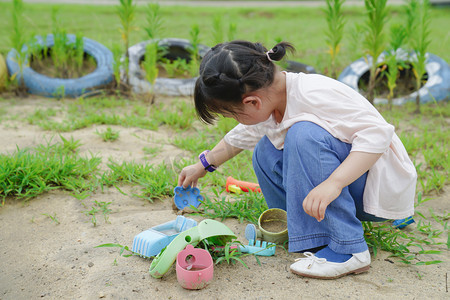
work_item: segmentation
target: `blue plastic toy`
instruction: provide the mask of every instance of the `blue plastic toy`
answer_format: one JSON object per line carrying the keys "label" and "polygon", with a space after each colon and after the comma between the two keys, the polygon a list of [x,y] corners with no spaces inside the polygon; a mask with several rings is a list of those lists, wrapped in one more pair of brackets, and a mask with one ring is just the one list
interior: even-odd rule
{"label": "blue plastic toy", "polygon": [[151,228],[147,230],[142,232],[134,237],[132,248],[132,251],[146,257],[150,257],[155,256],[161,252],[161,250],[171,243],[171,242],[179,233],[191,228],[197,226],[197,222],[191,218],[187,218],[183,216],[178,216],[175,220],[164,223]]}
{"label": "blue plastic toy", "polygon": [[392,222],[393,227],[398,229],[402,229],[409,225],[410,224],[414,223],[415,221],[412,216],[411,216],[404,219],[399,219]]}
{"label": "blue plastic toy", "polygon": [[252,239],[250,239],[248,245],[243,246],[239,246],[241,252],[245,253],[249,253],[261,256],[273,256],[275,253],[276,249],[276,245],[277,244],[268,242],[257,240],[256,242]]}
{"label": "blue plastic toy", "polygon": [[177,186],[174,190],[175,198],[174,196],[174,201],[177,208],[181,210],[191,205],[195,207],[198,207],[203,199],[204,199],[202,195],[200,195],[200,191],[198,188],[194,187],[191,188],[190,186],[186,188],[186,189],[181,186]]}

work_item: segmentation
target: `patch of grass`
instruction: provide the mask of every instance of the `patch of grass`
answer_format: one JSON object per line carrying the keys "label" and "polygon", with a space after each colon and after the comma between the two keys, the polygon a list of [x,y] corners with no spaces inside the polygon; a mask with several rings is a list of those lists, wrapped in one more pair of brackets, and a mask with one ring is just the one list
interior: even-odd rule
{"label": "patch of grass", "polygon": [[116,141],[119,137],[119,131],[114,130],[109,127],[107,127],[107,129],[103,131],[100,131],[96,130],[96,134],[100,136],[104,142],[111,142]]}
{"label": "patch of grass", "polygon": [[176,185],[177,173],[176,175],[170,167],[164,164],[156,166],[148,164],[139,164],[132,162],[127,162],[119,163],[110,160],[108,166],[111,170],[102,175],[102,183],[108,186],[114,186],[117,188],[123,193],[118,186],[119,184],[123,183],[136,184],[141,188],[139,192],[131,195],[153,202],[156,199],[163,199],[166,197],[173,195],[173,189]]}
{"label": "patch of grass", "polygon": [[258,219],[262,212],[268,209],[264,199],[261,193],[255,193],[251,192],[247,193],[243,193],[240,195],[236,195],[233,200],[228,199],[224,196],[216,189],[213,190],[215,200],[211,200],[209,196],[205,196],[201,207],[195,209],[197,213],[209,218],[220,218],[222,221],[226,218],[237,218],[240,223],[247,221],[256,224],[258,223]]}
{"label": "patch of grass", "polygon": [[57,143],[53,144],[49,143],[40,145],[34,149],[21,149],[17,148],[17,151],[11,154],[0,154],[0,197],[2,197],[2,204],[4,204],[6,197],[12,196],[21,199],[29,199],[50,190],[58,189],[62,189],[78,193],[88,190],[92,190],[96,185],[96,181],[95,176],[101,159],[97,157],[86,158],[73,153],[73,147],[65,147],[63,143]]}
{"label": "patch of grass", "polygon": [[91,208],[91,210],[87,210],[83,212],[86,216],[90,216],[91,218],[91,222],[95,228],[97,225],[97,220],[96,216],[99,211],[103,215],[105,223],[109,223],[109,214],[110,214],[112,210],[108,207],[112,202],[107,202],[103,201],[99,202],[95,199],[94,204]]}

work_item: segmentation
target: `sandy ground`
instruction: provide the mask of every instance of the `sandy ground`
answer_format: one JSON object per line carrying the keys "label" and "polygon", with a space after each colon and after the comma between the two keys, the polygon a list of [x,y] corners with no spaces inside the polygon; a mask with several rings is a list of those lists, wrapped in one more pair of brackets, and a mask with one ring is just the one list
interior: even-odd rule
{"label": "sandy ground", "polygon": [[[261,265],[252,257],[245,258],[248,269],[240,264],[232,265],[223,264],[215,266],[214,278],[206,288],[197,291],[185,290],[178,284],[174,266],[160,279],[152,278],[148,272],[150,261],[136,256],[126,258],[119,256],[119,248],[94,248],[105,243],[117,243],[131,247],[134,236],[151,227],[175,219],[176,213],[172,208],[172,198],[149,203],[137,198],[123,195],[114,188],[98,192],[81,202],[64,191],[56,191],[44,194],[27,202],[10,199],[0,209],[0,299],[194,299],[317,299],[321,298],[348,299],[449,299],[449,283],[450,259],[447,250],[441,255],[434,255],[427,258],[444,260],[441,264],[426,266],[408,266],[388,257],[389,253],[381,252],[374,258],[369,272],[326,281],[299,277],[289,272],[289,265],[302,254],[287,253],[278,247],[274,257],[260,257]],[[105,143],[94,132],[106,128],[97,126],[63,134],[83,142],[82,153],[90,151],[103,157],[103,163],[110,157],[123,160],[144,161],[145,157],[141,149],[154,143],[163,144],[163,150],[154,160],[169,159],[184,153],[169,143],[170,132],[156,132],[135,128],[120,128],[120,139],[113,143]],[[16,145],[22,148],[39,144],[55,135],[20,121],[2,121],[0,125],[0,153],[15,151]],[[38,107],[47,107],[61,105],[57,100],[27,98],[12,104],[8,101],[0,101],[0,109],[6,109],[10,115],[31,113]],[[93,226],[89,218],[82,212],[96,201],[112,202],[108,224],[99,215],[97,227]],[[449,192],[437,196],[426,204],[437,212],[449,211]],[[228,219],[223,222],[245,243],[244,231],[247,223],[240,223],[234,219]],[[60,224],[57,224],[44,214],[56,216]],[[192,216],[199,222],[202,217]],[[433,248],[446,249],[444,245]],[[447,238],[443,236],[441,242],[446,242]],[[123,187],[126,192],[132,187]],[[426,207],[420,210],[427,213]]]}

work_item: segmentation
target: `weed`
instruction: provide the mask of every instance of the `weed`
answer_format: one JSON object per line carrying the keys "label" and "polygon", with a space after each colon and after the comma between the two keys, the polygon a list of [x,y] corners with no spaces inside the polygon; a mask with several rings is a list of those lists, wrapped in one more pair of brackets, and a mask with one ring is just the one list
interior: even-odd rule
{"label": "weed", "polygon": [[162,148],[162,146],[158,146],[156,147],[144,147],[143,150],[144,153],[152,156],[153,157],[157,155],[157,153],[161,152]]}
{"label": "weed", "polygon": [[57,218],[56,213],[52,214],[54,215],[46,214],[41,214],[48,217],[49,218],[58,225],[60,224],[60,222]]}
{"label": "weed", "polygon": [[100,136],[104,142],[112,142],[118,139],[119,137],[119,131],[116,131],[114,130],[109,127],[106,127],[108,128],[104,131],[99,132],[99,131],[96,130],[96,134]]}
{"label": "weed", "polygon": [[109,214],[111,213],[111,209],[107,207],[113,202],[99,202],[95,199],[94,204],[91,208],[91,210],[87,210],[83,212],[86,216],[91,216],[91,222],[95,228],[97,225],[97,221],[96,214],[100,212],[101,212],[104,218],[105,223],[109,223]]}
{"label": "weed", "polygon": [[102,175],[102,183],[108,186],[115,186],[117,189],[120,182],[136,184],[141,187],[141,192],[132,195],[152,202],[156,199],[162,199],[167,196],[173,195],[173,187],[176,180],[176,174],[167,166],[163,164],[156,166],[145,164],[137,164],[133,162],[124,162],[121,164],[110,160],[108,166],[111,170]]}
{"label": "weed", "polygon": [[0,154],[0,195],[3,199],[2,204],[7,196],[13,196],[24,199],[29,199],[50,190],[59,189],[63,189],[77,193],[93,189],[97,185],[95,177],[100,160],[98,157],[86,158],[81,157],[76,154],[68,152],[61,143],[51,144],[50,142],[45,145],[39,145],[34,149],[26,149],[22,150],[18,148],[16,152],[12,154]]}
{"label": "weed", "polygon": [[205,194],[205,198],[202,202],[202,207],[194,209],[198,213],[210,218],[220,218],[223,220],[226,218],[237,218],[240,223],[247,221],[256,224],[261,213],[267,210],[267,206],[261,193],[256,193],[250,192],[234,197],[238,199],[232,201],[227,199],[225,196],[221,196],[217,189],[213,190],[215,198],[220,200],[213,201]]}

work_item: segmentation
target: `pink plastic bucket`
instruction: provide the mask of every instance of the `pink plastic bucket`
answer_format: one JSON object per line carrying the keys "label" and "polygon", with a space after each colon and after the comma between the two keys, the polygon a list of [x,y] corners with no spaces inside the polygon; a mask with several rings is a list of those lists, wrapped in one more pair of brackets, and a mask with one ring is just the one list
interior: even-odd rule
{"label": "pink plastic bucket", "polygon": [[186,289],[201,289],[205,287],[213,277],[213,261],[209,252],[203,249],[195,248],[191,245],[187,245],[185,249],[179,252],[177,256],[176,266],[177,278],[181,286]]}

